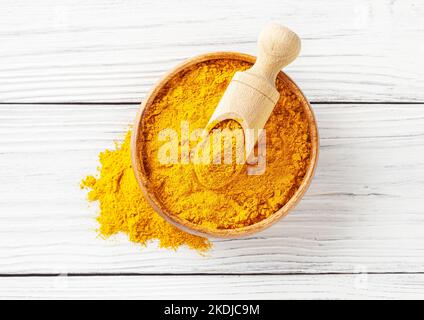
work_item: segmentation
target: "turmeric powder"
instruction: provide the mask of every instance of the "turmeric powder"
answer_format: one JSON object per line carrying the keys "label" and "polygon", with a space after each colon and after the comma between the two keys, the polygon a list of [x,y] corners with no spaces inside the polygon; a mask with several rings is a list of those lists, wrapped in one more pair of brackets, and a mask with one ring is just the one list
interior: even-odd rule
{"label": "turmeric powder", "polygon": [[[249,68],[249,63],[226,59],[201,62],[191,69],[173,78],[156,98],[151,108],[145,109],[142,133],[145,138],[143,163],[152,186],[158,199],[166,210],[181,218],[210,229],[224,229],[244,227],[255,223],[268,217],[278,210],[290,199],[301,183],[309,163],[311,146],[308,122],[300,98],[279,80],[275,83],[280,92],[280,98],[266,125],[266,171],[260,175],[252,175],[242,172],[224,188],[218,189],[206,188],[196,177],[193,163],[177,163],[163,166],[158,160],[158,153],[163,143],[157,139],[161,129],[168,128],[180,132],[180,124],[182,120],[190,124],[190,131],[205,127],[231,79],[235,72]],[[222,178],[221,174],[209,176],[219,185]],[[190,141],[190,147],[194,148],[197,141]]]}
{"label": "turmeric powder", "polygon": [[211,247],[207,239],[192,235],[178,229],[159,216],[151,207],[141,192],[138,185],[132,169],[130,149],[131,131],[128,131],[122,144],[117,143],[114,150],[104,150],[99,156],[101,166],[98,179],[91,175],[86,177],[81,183],[81,187],[91,189],[88,194],[88,201],[98,201],[100,205],[100,213],[97,219],[100,225],[99,232],[105,238],[120,232],[127,233],[131,241],[145,245],[152,240],[159,240],[159,247],[175,249],[182,245],[201,251],[205,251]]}
{"label": "turmeric powder", "polygon": [[[170,164],[164,164],[159,161],[158,155],[164,142],[157,138],[165,127],[174,130],[179,134],[178,156],[182,158],[182,139],[180,131],[181,123],[185,120],[190,126],[190,132],[196,129],[205,127],[208,121],[235,72],[249,68],[250,63],[229,59],[220,59],[199,63],[183,73],[174,76],[156,97],[153,105],[144,112],[144,125],[141,129],[145,142],[143,146],[143,164],[156,195],[167,211],[191,222],[213,230],[235,228],[251,225],[265,219],[285,205],[299,187],[309,165],[311,144],[307,118],[300,98],[278,79],[276,85],[281,95],[277,104],[265,127],[266,133],[266,166],[262,175],[249,175],[244,168],[223,188],[209,188],[208,184],[220,184],[225,177],[225,171],[217,167],[209,172],[206,185],[196,177],[196,165],[190,162],[182,161]],[[81,185],[91,189],[88,196],[90,200],[98,200],[100,204],[100,213],[98,219],[100,226],[100,234],[107,236],[123,231],[128,234],[131,241],[144,244],[153,239],[158,239],[161,247],[174,248],[184,245],[194,249],[207,250],[210,246],[208,240],[178,230],[156,214],[144,198],[138,187],[130,163],[129,132],[122,145],[118,145],[114,151],[107,150],[100,154],[101,165],[99,179],[89,175]],[[189,140],[190,150],[196,146],[196,142]]]}
{"label": "turmeric powder", "polygon": [[[219,189],[224,187],[237,177],[240,172],[245,168],[244,135],[241,125],[236,121],[231,119],[217,123],[209,133],[203,143],[196,146],[192,155],[201,159],[194,163],[194,168],[197,178],[202,185],[209,189]],[[198,154],[202,151],[206,152],[206,157]]]}

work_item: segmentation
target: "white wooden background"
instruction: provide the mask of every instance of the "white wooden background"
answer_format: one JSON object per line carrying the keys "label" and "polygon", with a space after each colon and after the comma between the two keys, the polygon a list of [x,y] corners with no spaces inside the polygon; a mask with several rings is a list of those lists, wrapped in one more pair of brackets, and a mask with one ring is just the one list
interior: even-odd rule
{"label": "white wooden background", "polygon": [[[424,2],[419,0],[388,1],[382,0],[211,1],[75,0],[12,1],[2,0],[0,4],[0,298],[7,298],[335,298],[424,298]],[[123,235],[104,241],[95,234],[97,205],[87,205],[84,192],[78,190],[81,176],[95,172],[98,152],[113,145],[114,139],[119,139],[133,120],[139,104],[147,91],[165,71],[186,58],[202,52],[228,50],[254,53],[257,32],[269,19],[285,23],[297,31],[304,41],[300,58],[286,70],[311,100],[319,124],[321,148],[318,170],[310,189],[295,211],[271,229],[245,239],[214,241],[214,249],[205,257],[185,249],[174,252],[159,249],[153,244],[145,248],[129,243]]]}

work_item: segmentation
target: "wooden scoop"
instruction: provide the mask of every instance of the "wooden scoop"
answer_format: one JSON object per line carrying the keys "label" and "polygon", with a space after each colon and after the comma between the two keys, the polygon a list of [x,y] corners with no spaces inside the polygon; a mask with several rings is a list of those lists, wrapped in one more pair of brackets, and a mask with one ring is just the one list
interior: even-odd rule
{"label": "wooden scoop", "polygon": [[[301,46],[299,37],[288,28],[272,22],[262,30],[258,40],[258,56],[254,65],[249,69],[243,72],[236,72],[208,123],[205,130],[206,136],[223,121],[233,120],[238,122],[242,128],[244,133],[244,155],[242,155],[242,163],[254,164],[253,150],[267,121],[279,99],[280,95],[275,86],[276,78],[280,70],[291,62],[298,56]],[[229,166],[229,169],[220,169],[226,174],[225,179],[217,179],[218,175],[210,172],[209,167],[201,166],[195,166],[195,172],[199,182],[208,189],[219,189],[224,187],[229,183],[239,174],[243,166]],[[204,138],[203,143],[199,144],[192,154],[197,155],[199,149],[205,148],[210,140]],[[218,168],[225,168],[222,163]]]}
{"label": "wooden scoop", "polygon": [[255,64],[249,69],[243,72],[236,72],[208,123],[206,130],[208,132],[220,122],[224,120],[232,119],[239,122],[244,131],[245,145],[245,153],[247,159],[251,153],[258,139],[258,130],[263,129],[277,102],[280,95],[275,86],[276,78],[280,70],[294,60],[298,55],[300,50],[301,44],[300,40],[296,33],[285,27],[275,23],[270,23],[262,31],[258,40],[258,55]]}

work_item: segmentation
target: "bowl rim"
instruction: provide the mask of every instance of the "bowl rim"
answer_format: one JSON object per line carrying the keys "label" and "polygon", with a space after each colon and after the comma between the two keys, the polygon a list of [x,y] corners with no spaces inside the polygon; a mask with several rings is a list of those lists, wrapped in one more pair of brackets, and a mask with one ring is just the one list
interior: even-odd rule
{"label": "bowl rim", "polygon": [[187,68],[206,61],[224,59],[233,60],[237,60],[254,64],[256,59],[254,56],[237,52],[226,52],[215,52],[197,55],[182,62],[165,74],[152,88],[141,104],[136,117],[131,138],[131,155],[133,170],[140,189],[151,206],[159,215],[175,226],[189,233],[203,237],[214,238],[237,238],[247,236],[265,229],[269,227],[286,216],[291,212],[301,199],[309,187],[317,167],[319,148],[319,137],[316,119],[311,106],[309,102],[303,93],[293,80],[282,71],[279,72],[278,77],[282,81],[301,98],[308,121],[311,143],[311,152],[310,161],[304,177],[300,185],[290,199],[279,209],[267,218],[248,226],[232,229],[219,229],[211,230],[190,222],[175,215],[162,205],[155,193],[147,176],[143,159],[143,136],[141,132],[144,125],[144,116],[145,112],[155,99],[158,93],[163,89],[165,85],[179,73]]}

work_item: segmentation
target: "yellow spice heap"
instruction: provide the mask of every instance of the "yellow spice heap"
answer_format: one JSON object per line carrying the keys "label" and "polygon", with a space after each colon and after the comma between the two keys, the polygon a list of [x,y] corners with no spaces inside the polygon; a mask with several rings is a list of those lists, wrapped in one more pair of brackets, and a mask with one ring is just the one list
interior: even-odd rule
{"label": "yellow spice heap", "polygon": [[[221,188],[209,188],[199,181],[195,172],[195,165],[191,163],[161,164],[158,158],[158,152],[164,142],[158,139],[159,132],[166,127],[180,132],[182,120],[188,122],[191,130],[204,128],[235,72],[250,67],[249,63],[232,60],[213,60],[198,64],[186,72],[180,74],[171,79],[159,94],[151,107],[145,110],[145,122],[142,133],[145,139],[143,163],[157,198],[166,209],[179,217],[211,229],[223,229],[244,227],[253,224],[270,216],[284,205],[296,191],[302,181],[309,163],[311,145],[308,124],[301,100],[278,79],[277,86],[281,94],[279,101],[266,125],[266,169],[263,175],[247,175],[243,169],[230,183]],[[90,189],[89,200],[100,202],[100,213],[98,219],[100,226],[100,234],[107,236],[120,232],[127,233],[131,241],[145,244],[150,240],[158,239],[161,247],[174,248],[184,245],[194,249],[206,250],[211,246],[207,239],[188,234],[175,228],[156,214],[144,198],[138,186],[131,167],[129,145],[130,133],[128,133],[122,145],[117,145],[116,150],[107,150],[100,154],[101,166],[98,179],[89,175],[81,185]],[[222,170],[209,170],[208,183],[219,184],[223,179]],[[195,148],[196,141],[190,141],[190,147]]]}
{"label": "yellow spice heap", "polygon": [[130,149],[131,132],[128,132],[122,144],[116,144],[115,150],[106,150],[99,155],[100,162],[99,177],[87,176],[80,186],[91,189],[88,194],[89,201],[99,201],[100,207],[100,214],[97,219],[100,225],[99,234],[107,237],[120,232],[127,233],[131,241],[146,245],[149,240],[159,240],[160,247],[175,249],[182,245],[201,251],[209,250],[210,244],[207,239],[192,235],[177,229],[158,215],[151,207],[141,192],[138,185],[132,169]]}

